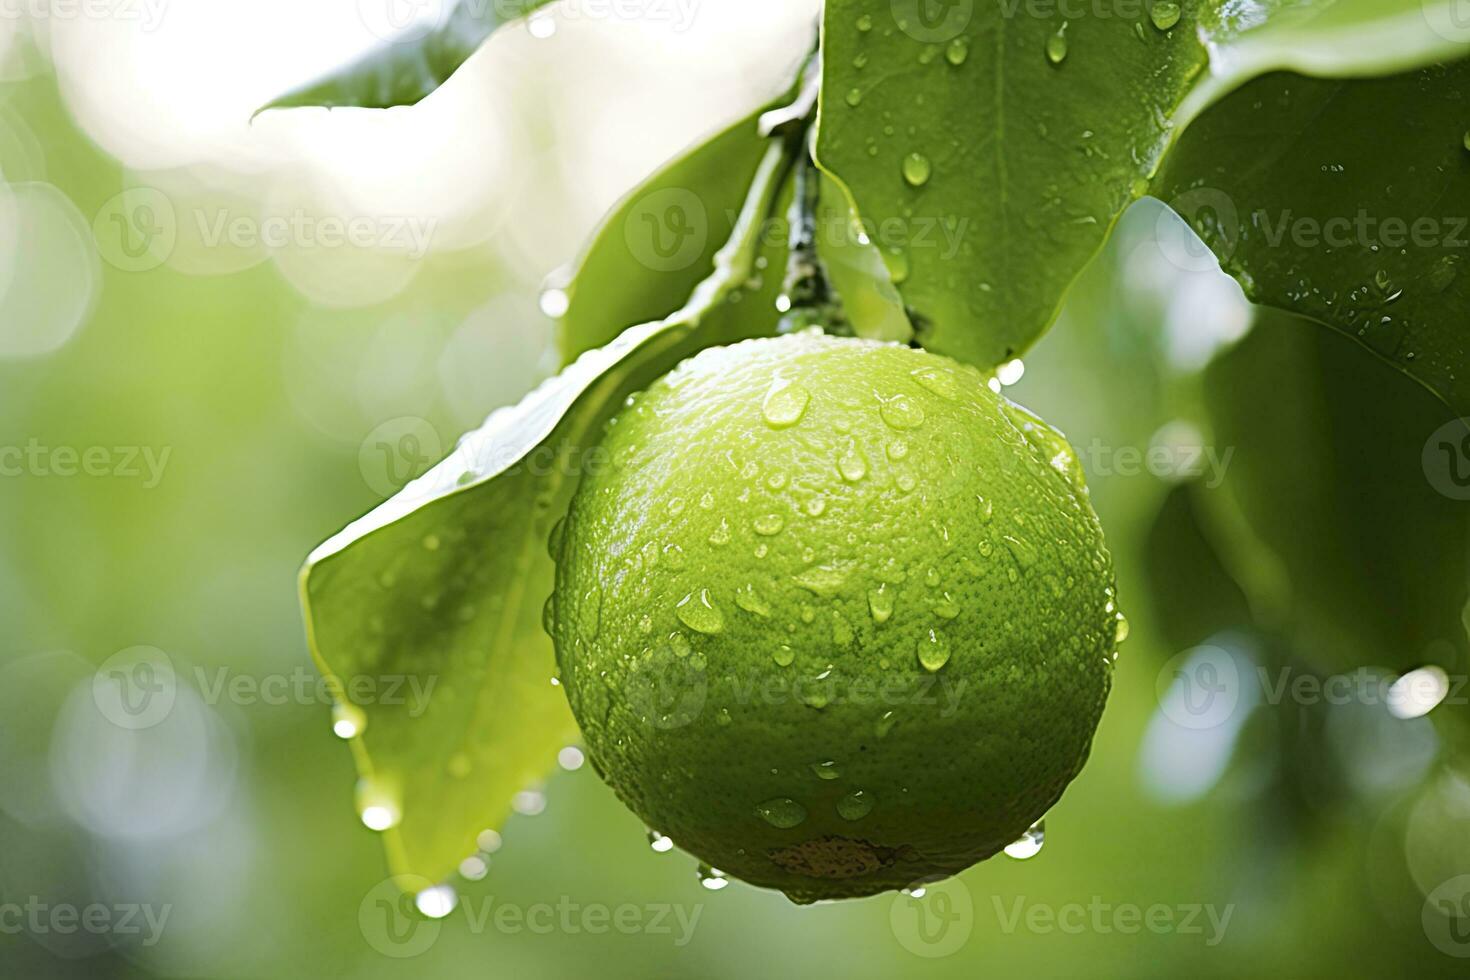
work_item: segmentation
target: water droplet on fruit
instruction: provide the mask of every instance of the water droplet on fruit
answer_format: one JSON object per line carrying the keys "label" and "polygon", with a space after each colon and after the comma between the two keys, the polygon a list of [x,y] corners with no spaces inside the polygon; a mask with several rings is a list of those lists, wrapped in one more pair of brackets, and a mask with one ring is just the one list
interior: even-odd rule
{"label": "water droplet on fruit", "polygon": [[951,620],[957,617],[960,612],[960,607],[954,600],[950,593],[945,592],[941,601],[935,604],[933,611],[942,618]]}
{"label": "water droplet on fruit", "polygon": [[780,429],[794,425],[802,418],[810,400],[810,394],[806,389],[786,379],[777,378],[772,383],[766,394],[762,406],[762,415],[767,424],[773,428]]}
{"label": "water droplet on fruit", "polygon": [[854,562],[837,561],[832,563],[814,566],[795,576],[794,581],[803,588],[823,598],[832,598],[842,591],[852,570],[855,566]]}
{"label": "water droplet on fruit", "polygon": [[886,452],[890,459],[896,461],[904,459],[908,455],[909,449],[908,443],[901,439],[897,439],[887,445]]}
{"label": "water droplet on fruit", "polygon": [[670,543],[665,546],[662,553],[664,559],[672,569],[678,570],[683,568],[685,564],[685,556],[683,550],[678,544]]}
{"label": "water droplet on fruit", "polygon": [[948,640],[940,631],[930,628],[918,643],[918,659],[922,666],[931,673],[939,671],[950,659],[950,646]]}
{"label": "water droplet on fruit", "polygon": [[1032,825],[1019,839],[1004,848],[1004,853],[1010,857],[1023,860],[1033,857],[1041,851],[1045,841],[1044,819]]}
{"label": "water droplet on fruit", "polygon": [[873,26],[873,18],[867,14],[863,14],[858,17],[856,21],[856,27],[859,32],[865,33],[871,30]]}
{"label": "water droplet on fruit", "polygon": [[1130,626],[1128,620],[1121,611],[1116,613],[1115,640],[1116,643],[1122,643],[1128,638],[1130,631]]}
{"label": "water droplet on fruit", "polygon": [[979,518],[982,524],[989,524],[993,518],[993,505],[991,501],[983,496],[977,495],[978,513]]}
{"label": "water droplet on fruit", "polygon": [[688,627],[704,634],[715,635],[724,631],[724,618],[722,613],[714,606],[708,589],[701,589],[697,595],[691,593],[685,596],[677,605],[675,611],[678,618]]}
{"label": "water droplet on fruit", "polygon": [[1011,386],[1017,384],[1025,375],[1025,365],[1023,360],[1018,357],[997,367],[996,372],[996,378],[1002,386]]}
{"label": "water droplet on fruit", "polygon": [[841,774],[838,766],[836,762],[832,760],[829,760],[811,764],[811,768],[814,774],[821,780],[834,780],[839,778]]}
{"label": "water droplet on fruit", "polygon": [[1035,547],[1021,538],[1008,534],[1001,537],[1003,541],[1018,565],[1023,569],[1028,569],[1034,564],[1038,557]]}
{"label": "water droplet on fruit", "polygon": [[655,830],[649,829],[647,835],[650,848],[655,852],[660,853],[665,853],[669,851],[674,847],[674,843],[670,838]]}
{"label": "water droplet on fruit", "polygon": [[847,105],[854,107],[858,106],[861,102],[862,98],[862,93],[858,88],[854,87],[849,89],[845,96],[845,101]]}
{"label": "water droplet on fruit", "polygon": [[707,890],[718,891],[728,886],[729,880],[723,872],[705,863],[699,863],[697,870],[697,875],[701,885]]}
{"label": "water droplet on fruit", "polygon": [[924,410],[919,403],[905,394],[899,394],[888,398],[880,400],[880,416],[891,427],[902,430],[915,429],[922,425],[926,417]]}
{"label": "water droplet on fruit", "polygon": [[819,516],[825,511],[827,505],[825,497],[817,496],[807,501],[805,508],[807,514],[814,517]]}
{"label": "water droplet on fruit", "polygon": [[748,583],[735,591],[735,605],[748,612],[764,617],[768,616],[770,612],[770,607],[756,591],[753,584]]}
{"label": "water droplet on fruit", "polygon": [[966,61],[969,51],[969,44],[967,39],[963,37],[958,37],[951,41],[946,51],[946,60],[953,66],[960,66]]}
{"label": "water droplet on fruit", "polygon": [[844,819],[851,821],[859,820],[866,816],[872,811],[875,802],[873,796],[865,790],[857,790],[839,799],[836,805],[837,813]]}
{"label": "water droplet on fruit", "polygon": [[782,644],[778,646],[773,652],[772,656],[775,663],[779,666],[785,667],[790,665],[794,662],[795,656],[794,650],[790,646]]}
{"label": "water droplet on fruit", "polygon": [[957,382],[952,374],[938,369],[925,367],[913,372],[913,376],[918,383],[931,392],[947,400],[957,400],[959,393]]}
{"label": "water droplet on fruit", "polygon": [[881,739],[886,737],[893,727],[896,721],[895,712],[892,710],[887,710],[880,717],[875,727],[877,737]]}
{"label": "water droplet on fruit", "polygon": [[891,617],[894,608],[893,597],[888,591],[888,587],[885,582],[876,589],[870,591],[868,595],[868,601],[871,614],[875,622],[880,624],[885,622]]}
{"label": "water droplet on fruit", "polygon": [[752,525],[756,533],[765,536],[772,536],[778,534],[784,527],[784,518],[778,514],[768,514],[758,517]]}
{"label": "water droplet on fruit", "polygon": [[807,811],[801,804],[789,798],[773,798],[757,805],[756,812],[763,820],[775,827],[782,829],[788,829],[798,826],[806,819]]}
{"label": "water droplet on fruit", "polygon": [[848,482],[860,482],[868,473],[868,464],[866,458],[855,442],[850,441],[847,447],[839,458],[837,464],[841,477]]}
{"label": "water droplet on fruit", "polygon": [[718,527],[709,535],[708,540],[709,543],[716,546],[722,546],[728,544],[732,537],[731,529],[728,520],[722,517]]}
{"label": "water droplet on fruit", "polygon": [[902,163],[902,173],[906,182],[915,187],[921,186],[927,182],[930,177],[932,168],[928,158],[918,152],[912,152],[905,156]]}

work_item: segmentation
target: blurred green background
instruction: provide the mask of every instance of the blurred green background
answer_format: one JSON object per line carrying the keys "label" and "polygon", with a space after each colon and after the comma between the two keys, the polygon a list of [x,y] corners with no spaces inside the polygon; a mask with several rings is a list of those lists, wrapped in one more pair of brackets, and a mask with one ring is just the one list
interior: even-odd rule
{"label": "blurred green background", "polygon": [[[1228,976],[1268,969],[1286,976],[1464,976],[1470,929],[1470,765],[1467,761],[1467,503],[1424,465],[1434,433],[1453,413],[1365,353],[1315,326],[1253,311],[1161,205],[1142,201],[1076,288],[1058,325],[1006,378],[1010,395],[1064,429],[1080,452],[1115,555],[1130,632],[1090,763],[1049,817],[1040,854],[992,859],[926,894],[803,907],[738,883],[708,891],[687,854],[651,850],[644,829],[570,752],[521,800],[480,880],[459,882],[458,903],[383,932],[383,852],[354,809],[352,759],[314,685],[295,579],[305,552],[402,482],[373,452],[375,438],[410,421],[426,456],[554,371],[552,323],[539,301],[542,283],[575,253],[603,209],[681,146],[779,91],[804,46],[812,5],[704,3],[690,24],[561,20],[509,31],[423,107],[385,114],[304,111],[247,121],[252,105],[374,39],[362,4],[174,3],[113,5],[111,17],[42,19],[8,10],[0,24],[0,745],[0,975],[22,977],[687,975]],[[99,664],[140,646],[162,653],[181,679],[168,717],[136,731],[113,723],[93,692]],[[1214,685],[1226,705],[1201,718],[1189,683]],[[327,243],[331,220],[358,220],[362,241]]]}

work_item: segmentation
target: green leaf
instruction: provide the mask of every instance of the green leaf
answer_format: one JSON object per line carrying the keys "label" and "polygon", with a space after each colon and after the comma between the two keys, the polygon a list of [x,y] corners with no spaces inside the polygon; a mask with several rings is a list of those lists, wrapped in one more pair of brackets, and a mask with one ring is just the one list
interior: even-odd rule
{"label": "green leaf", "polygon": [[[1470,61],[1378,79],[1334,82],[1278,73],[1254,81],[1200,117],[1185,134],[1156,181],[1156,193],[1188,220],[1252,300],[1302,314],[1356,339],[1463,411],[1470,407],[1469,334],[1462,312],[1470,307],[1470,278],[1464,266],[1470,243],[1470,156],[1462,142],[1470,117]],[[1176,241],[1170,250],[1182,265],[1192,261]]]}
{"label": "green leaf", "polygon": [[623,198],[603,220],[581,255],[564,291],[568,300],[565,313],[558,320],[558,343],[565,363],[612,340],[625,327],[661,317],[680,307],[709,269],[717,248],[730,236],[744,196],[770,142],[758,132],[759,111],[688,149]]}
{"label": "green leaf", "polygon": [[1260,625],[1289,632],[1304,655],[1333,670],[1375,664],[1402,670],[1432,661],[1453,668],[1464,663],[1466,637],[1460,619],[1469,591],[1470,518],[1461,489],[1426,464],[1450,432],[1457,446],[1467,431],[1432,396],[1355,350],[1350,343],[1299,318],[1271,310],[1243,342],[1212,364],[1204,374],[1204,391],[1214,441],[1233,453],[1224,484],[1217,490],[1196,489],[1194,498],[1215,528],[1213,538],[1236,581],[1244,587]]}
{"label": "green leaf", "polygon": [[790,163],[779,145],[766,150],[730,242],[685,307],[664,320],[629,328],[608,346],[589,352],[514,407],[499,410],[422,478],[314,550],[302,572],[302,592],[313,656],[349,702],[366,678],[379,693],[397,676],[412,680],[403,689],[432,692],[427,699],[361,698],[347,713],[362,730],[352,745],[360,773],[359,808],[376,807],[364,822],[394,824],[383,834],[393,872],[441,881],[474,849],[478,832],[499,826],[515,793],[543,778],[558,748],[576,735],[562,692],[550,683],[555,667],[551,643],[541,628],[542,609],[554,579],[546,541],[584,469],[601,464],[596,451],[603,425],[624,400],[700,348],[728,337],[775,330],[774,286],[749,287],[759,260],[784,261],[759,233],[764,219],[776,206]]}
{"label": "green leaf", "polygon": [[[817,150],[822,165],[846,187],[859,214],[872,225],[926,347],[988,368],[1023,351],[1050,325],[1070,285],[1104,240],[1124,207],[1146,193],[1184,125],[1216,100],[1249,98],[1229,94],[1255,75],[1281,68],[1344,76],[1387,73],[1463,53],[1466,36],[1456,36],[1451,3],[1374,0],[1185,4],[1175,25],[1162,15],[1168,5],[1127,4],[1104,12],[1082,4],[1076,19],[1040,15],[1023,0],[935,5],[923,0],[829,0],[824,19],[824,75]],[[960,235],[958,252],[945,258],[940,229]],[[1407,122],[1373,118],[1374,126]]]}
{"label": "green leaf", "polygon": [[416,104],[448,80],[498,27],[531,13],[552,0],[459,0],[439,24],[408,28],[354,61],[306,85],[282,95],[259,110],[298,107],[351,107],[384,108]]}

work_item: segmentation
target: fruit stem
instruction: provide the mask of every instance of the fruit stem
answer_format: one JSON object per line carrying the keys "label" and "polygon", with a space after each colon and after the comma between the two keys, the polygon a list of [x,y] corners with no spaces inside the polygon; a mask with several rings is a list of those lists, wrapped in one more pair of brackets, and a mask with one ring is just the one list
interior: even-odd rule
{"label": "fruit stem", "polygon": [[809,131],[803,134],[795,169],[793,198],[789,213],[789,250],[786,274],[779,303],[785,314],[778,329],[782,333],[790,333],[816,326],[836,335],[851,335],[841,303],[832,285],[818,250],[818,211],[820,200],[821,176],[815,164],[809,143]]}

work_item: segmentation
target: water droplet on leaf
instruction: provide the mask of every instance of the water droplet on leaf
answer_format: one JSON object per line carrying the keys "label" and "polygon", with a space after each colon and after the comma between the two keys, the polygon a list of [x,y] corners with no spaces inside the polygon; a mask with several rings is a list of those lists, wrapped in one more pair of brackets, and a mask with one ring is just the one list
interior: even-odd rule
{"label": "water droplet on leaf", "polygon": [[932,168],[929,159],[922,154],[913,152],[905,156],[902,163],[902,173],[906,182],[915,187],[921,186],[927,182],[930,177]]}
{"label": "water droplet on leaf", "polygon": [[1168,0],[1158,0],[1150,10],[1150,19],[1155,27],[1162,31],[1168,30],[1176,25],[1180,19],[1181,11],[1179,4]]}

